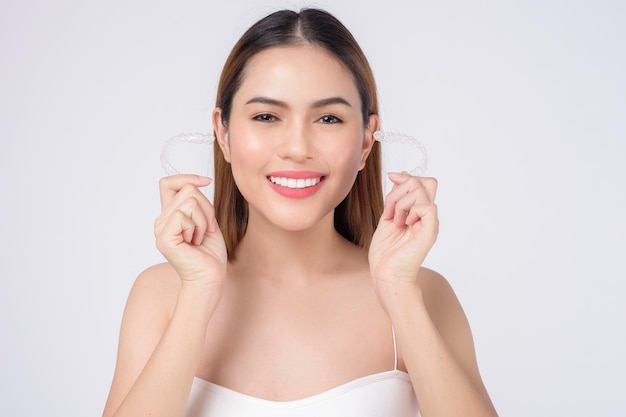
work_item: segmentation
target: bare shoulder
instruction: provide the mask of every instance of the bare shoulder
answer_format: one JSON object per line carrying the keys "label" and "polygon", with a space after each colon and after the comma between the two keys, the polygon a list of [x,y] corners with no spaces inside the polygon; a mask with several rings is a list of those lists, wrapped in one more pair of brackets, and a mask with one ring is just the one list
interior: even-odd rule
{"label": "bare shoulder", "polygon": [[479,374],[473,338],[469,323],[461,305],[449,282],[441,274],[426,268],[421,268],[418,278],[418,283],[422,291],[424,302],[429,315],[446,344],[478,388],[486,396],[486,391],[483,385]]}
{"label": "bare shoulder", "polygon": [[180,281],[176,272],[168,263],[161,263],[148,268],[137,277],[130,291],[123,316],[120,338],[120,347],[131,349],[143,348],[151,349],[150,342],[158,340],[168,324],[175,305],[180,286]]}
{"label": "bare shoulder", "polygon": [[153,303],[155,307],[171,305],[175,300],[180,288],[180,280],[175,270],[167,263],[162,263],[150,267],[143,271],[136,279],[129,296],[129,304],[135,302],[143,303],[146,302]]}
{"label": "bare shoulder", "polygon": [[460,337],[468,338],[472,336],[469,332],[469,325],[461,305],[454,291],[446,278],[440,274],[428,268],[422,268],[418,276],[418,283],[422,292],[425,305],[432,320],[444,338],[458,339]]}
{"label": "bare shoulder", "polygon": [[130,292],[124,313],[120,338],[120,346],[129,349],[143,348],[149,350],[154,347],[151,342],[155,345],[168,324],[175,305],[180,286],[180,281],[176,272],[168,263],[161,263],[153,266],[143,271],[137,278]]}
{"label": "bare shoulder", "polygon": [[121,402],[144,367],[169,323],[172,312],[175,305],[180,286],[180,281],[177,274],[169,264],[163,263],[151,267],[142,272],[136,279],[130,292],[124,313],[120,332],[117,361],[113,381],[105,409],[104,416],[111,415]]}
{"label": "bare shoulder", "polygon": [[449,309],[457,310],[461,308],[455,293],[452,288],[447,279],[437,272],[427,268],[421,268],[418,277],[418,283],[422,292],[426,306],[432,318],[444,318],[454,312]]}

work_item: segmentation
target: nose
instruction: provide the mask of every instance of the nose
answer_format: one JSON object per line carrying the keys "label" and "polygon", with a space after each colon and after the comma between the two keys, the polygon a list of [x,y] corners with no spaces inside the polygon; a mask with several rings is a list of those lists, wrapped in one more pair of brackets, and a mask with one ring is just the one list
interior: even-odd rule
{"label": "nose", "polygon": [[280,134],[279,142],[277,148],[277,153],[280,158],[285,159],[289,159],[298,162],[302,162],[315,156],[315,147],[313,141],[313,135],[311,131],[301,124],[294,123],[285,128]]}

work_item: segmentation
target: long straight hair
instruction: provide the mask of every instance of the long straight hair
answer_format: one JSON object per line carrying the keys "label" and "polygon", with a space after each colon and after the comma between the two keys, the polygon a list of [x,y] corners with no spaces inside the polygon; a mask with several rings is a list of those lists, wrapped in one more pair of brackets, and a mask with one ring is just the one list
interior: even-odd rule
{"label": "long straight hair", "polygon": [[[217,92],[216,107],[221,107],[221,124],[228,126],[234,96],[242,84],[245,68],[250,59],[261,51],[274,47],[308,43],[321,47],[335,57],[351,72],[362,102],[362,114],[365,127],[369,125],[369,116],[378,114],[378,102],[375,82],[371,68],[362,50],[352,35],[343,24],[328,12],[318,9],[304,9],[299,12],[288,10],[277,11],[260,20],[248,29],[235,45],[227,59],[221,74]],[[383,208],[380,143],[375,141],[363,169],[358,172],[354,185],[346,197],[334,210],[334,228],[344,237],[359,247],[368,248]],[[248,220],[248,204],[237,187],[230,167],[216,141],[214,145],[215,186],[214,199],[217,220],[224,235],[229,259],[234,259],[236,248],[246,231]]]}

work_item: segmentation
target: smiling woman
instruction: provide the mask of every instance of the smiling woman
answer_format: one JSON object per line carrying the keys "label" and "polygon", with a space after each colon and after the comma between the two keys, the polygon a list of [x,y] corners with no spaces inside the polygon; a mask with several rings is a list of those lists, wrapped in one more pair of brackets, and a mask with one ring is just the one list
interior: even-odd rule
{"label": "smiling woman", "polygon": [[[351,106],[360,111],[364,126],[369,125],[370,115],[378,115],[378,102],[375,81],[368,61],[351,33],[334,17],[320,10],[306,9],[299,13],[284,11],[272,14],[253,25],[236,44],[227,59],[220,80],[217,93],[216,107],[221,110],[221,123],[214,122],[214,126],[225,125],[229,120],[235,93],[241,85],[244,75],[249,75],[248,63],[260,52],[280,48],[308,45],[328,54],[333,62],[332,68],[339,66],[344,78],[351,80],[347,83],[357,88],[359,100]],[[380,180],[381,159],[379,143],[373,143],[365,166],[357,177],[356,182],[344,201],[335,211],[335,227],[344,237],[362,247],[368,246],[382,210],[382,184]],[[237,189],[234,179],[217,143],[215,147],[215,170],[216,174],[215,195],[217,218],[226,230],[225,237],[229,256],[233,256],[233,250],[247,226],[247,204]],[[313,63],[308,71],[318,77],[317,83],[335,82],[319,63]],[[319,106],[327,105],[324,100],[335,99],[334,95],[320,99]],[[298,88],[306,84],[299,82]]]}
{"label": "smiling woman", "polygon": [[[367,126],[361,116],[361,100],[352,76],[336,58],[318,46],[302,43],[291,46],[275,47],[261,51],[249,60],[246,66],[246,76],[233,98],[228,120],[223,120],[221,107],[215,110],[213,118],[218,148],[216,155],[224,157],[232,169],[216,172],[216,176],[232,174],[237,187],[248,206],[249,217],[259,216],[290,230],[307,230],[327,216],[332,225],[334,215],[333,210],[350,192],[358,172],[362,169],[373,144],[373,132],[379,123],[375,114],[368,116]],[[297,187],[298,179],[302,184],[306,179],[317,182],[314,187]],[[216,206],[220,207],[222,195],[218,186],[216,190]],[[218,221],[222,222],[221,212],[218,207]],[[238,214],[224,212],[226,218]],[[271,177],[280,178],[280,182],[270,181]],[[380,212],[371,216],[378,219]],[[381,194],[376,201],[383,201]],[[277,198],[276,193],[286,198]],[[239,242],[233,242],[235,248]]]}
{"label": "smiling woman", "polygon": [[155,224],[156,244],[168,261],[142,272],[131,291],[122,325],[117,366],[104,416],[355,416],[491,416],[496,415],[478,372],[471,334],[461,306],[443,277],[421,266],[437,236],[436,180],[402,173],[389,173],[394,186],[383,202],[380,166],[380,150],[373,133],[379,129],[376,90],[371,70],[358,44],[339,21],[322,10],[308,9],[299,12],[279,11],[259,21],[245,33],[228,58],[221,77],[213,120],[215,135],[215,205],[198,190],[212,180],[192,175],[177,175],[160,180],[162,212]]}

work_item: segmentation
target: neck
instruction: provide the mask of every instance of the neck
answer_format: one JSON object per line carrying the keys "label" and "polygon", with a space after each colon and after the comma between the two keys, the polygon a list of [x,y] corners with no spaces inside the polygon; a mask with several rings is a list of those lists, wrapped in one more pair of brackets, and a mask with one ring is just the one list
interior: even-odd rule
{"label": "neck", "polygon": [[295,231],[285,230],[263,220],[251,213],[245,235],[239,243],[236,252],[236,260],[233,266],[249,272],[245,275],[253,275],[267,276],[273,279],[293,281],[295,280],[308,281],[320,275],[336,270],[349,251],[358,250],[355,246],[344,238],[335,230],[334,225],[333,212],[313,227],[305,230]]}

